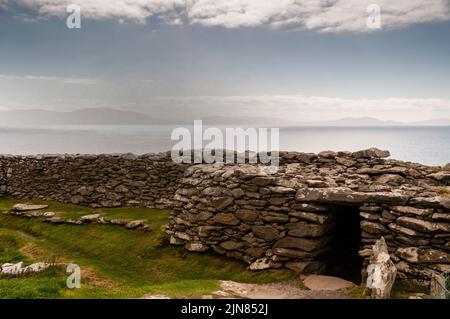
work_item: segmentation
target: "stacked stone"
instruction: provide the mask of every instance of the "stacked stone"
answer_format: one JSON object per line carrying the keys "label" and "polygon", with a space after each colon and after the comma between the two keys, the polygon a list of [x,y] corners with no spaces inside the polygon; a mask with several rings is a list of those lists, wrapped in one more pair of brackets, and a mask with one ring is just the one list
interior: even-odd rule
{"label": "stacked stone", "polygon": [[[420,283],[428,283],[434,272],[441,273],[445,271],[450,271],[450,211],[442,207],[429,207],[423,204],[422,208],[410,206],[394,206],[371,204],[365,204],[361,209],[360,215],[363,219],[361,223],[363,246],[360,254],[366,258],[370,257],[371,245],[382,235],[385,239],[392,257],[396,265],[400,279],[413,278]],[[366,266],[369,259],[365,259]]]}
{"label": "stacked stone", "polygon": [[325,250],[330,239],[327,235],[333,226],[333,217],[328,206],[309,204],[297,204],[295,200],[295,180],[286,180],[280,174],[268,175],[262,172],[261,167],[246,165],[234,166],[216,165],[200,165],[191,167],[187,170],[175,195],[174,213],[168,231],[171,235],[171,244],[186,244],[186,248],[191,251],[203,251],[210,249],[230,257],[239,259],[252,264],[251,269],[277,268],[286,267],[300,271],[306,268],[312,271],[320,268],[321,264],[313,260]]}
{"label": "stacked stone", "polygon": [[137,156],[129,154],[119,155],[53,155],[31,156],[0,156],[0,168],[5,174],[0,174],[4,192],[18,198],[53,200],[65,203],[77,204],[95,207],[109,207],[134,206],[156,208],[166,208],[171,206],[173,196],[178,185],[178,179],[182,177],[186,166],[175,164],[168,153]]}
{"label": "stacked stone", "polygon": [[167,230],[171,237],[171,243],[183,245],[190,251],[204,251],[210,249],[226,256],[242,260],[249,264],[251,269],[279,268],[284,267],[300,271],[320,271],[323,267],[318,258],[332,248],[335,223],[335,209],[339,204],[360,207],[362,245],[360,254],[368,261],[370,257],[368,248],[381,236],[385,237],[399,270],[400,278],[429,278],[430,273],[424,272],[421,267],[437,271],[448,269],[450,263],[448,259],[450,228],[450,199],[447,194],[450,172],[444,169],[405,162],[384,159],[390,153],[374,149],[355,152],[324,152],[317,154],[291,153],[281,153],[281,166],[276,174],[268,175],[261,165],[199,165],[188,168],[174,199],[174,212]]}

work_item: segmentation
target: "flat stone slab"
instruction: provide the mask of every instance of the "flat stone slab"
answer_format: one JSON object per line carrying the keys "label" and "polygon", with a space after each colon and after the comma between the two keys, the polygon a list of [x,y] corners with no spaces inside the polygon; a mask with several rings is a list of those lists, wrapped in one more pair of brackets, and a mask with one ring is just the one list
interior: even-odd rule
{"label": "flat stone slab", "polygon": [[24,204],[17,204],[13,206],[13,210],[16,211],[26,211],[39,210],[46,209],[50,206],[46,205],[42,205]]}
{"label": "flat stone slab", "polygon": [[337,277],[330,276],[316,275],[309,275],[303,282],[305,286],[312,290],[327,290],[334,291],[353,287],[355,285],[351,282]]}
{"label": "flat stone slab", "polygon": [[230,281],[221,281],[221,290],[214,292],[211,296],[207,296],[208,298],[223,299],[234,299],[238,298],[251,299],[347,299],[347,296],[343,292],[327,290],[304,290],[298,287],[298,283],[292,281],[267,284],[249,284]]}

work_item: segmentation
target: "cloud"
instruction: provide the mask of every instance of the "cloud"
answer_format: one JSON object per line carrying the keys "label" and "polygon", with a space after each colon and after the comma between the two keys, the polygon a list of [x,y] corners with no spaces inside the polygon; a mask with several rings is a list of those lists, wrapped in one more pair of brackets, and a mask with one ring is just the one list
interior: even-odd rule
{"label": "cloud", "polygon": [[52,81],[59,82],[64,84],[85,85],[91,85],[96,84],[99,80],[88,78],[84,78],[64,77],[44,76],[28,75],[18,76],[14,75],[0,74],[0,80],[13,80],[36,81]]}
{"label": "cloud", "polygon": [[[14,0],[17,5],[33,9],[40,15],[47,16],[58,16],[62,17],[66,15],[66,9],[69,4],[75,4],[80,5],[83,17],[93,19],[112,19],[132,21],[144,24],[150,17],[157,17],[165,23],[177,25],[184,24],[192,24],[230,28],[263,26],[296,28],[314,30],[321,32],[363,32],[374,31],[366,26],[368,17],[367,9],[369,5],[375,3],[381,8],[381,15],[382,29],[400,27],[418,23],[436,21],[450,21],[450,0],[444,0],[328,0],[95,0]],[[0,0],[0,5],[7,2],[13,0]]]}

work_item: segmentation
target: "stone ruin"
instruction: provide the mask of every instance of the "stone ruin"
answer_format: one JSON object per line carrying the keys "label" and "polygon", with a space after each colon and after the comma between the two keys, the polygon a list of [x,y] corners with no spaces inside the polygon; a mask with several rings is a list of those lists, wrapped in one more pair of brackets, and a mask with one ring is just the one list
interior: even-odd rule
{"label": "stone ruin", "polygon": [[171,237],[170,242],[175,245],[184,245],[187,250],[195,252],[211,251],[246,262],[252,270],[276,268],[287,268],[297,272],[335,274],[357,282],[365,279],[365,272],[372,254],[372,247],[377,240],[384,236],[391,258],[397,267],[397,279],[411,279],[420,284],[428,284],[433,274],[450,270],[450,201],[449,192],[450,170],[399,161],[386,158],[390,152],[374,149],[355,152],[334,152],[328,151],[317,154],[293,153],[281,153],[281,166],[276,174],[265,174],[261,166],[247,164],[231,165],[227,164],[197,165],[189,167],[180,181],[173,202],[173,213],[166,231]]}
{"label": "stone ruin", "polygon": [[318,154],[291,152],[280,152],[280,168],[275,174],[266,174],[259,164],[175,164],[168,153],[140,155],[74,155],[0,156],[0,194],[8,194],[19,198],[51,200],[95,207],[113,207],[130,206],[174,209],[167,230],[172,244],[183,245],[190,251],[211,251],[246,262],[252,270],[286,268],[299,272],[325,273],[356,281],[363,280],[372,252],[372,245],[383,236],[397,270],[397,279],[413,279],[420,283],[429,283],[431,276],[450,270],[450,166],[434,167],[388,159],[390,152],[371,149],[355,152],[322,152]]}

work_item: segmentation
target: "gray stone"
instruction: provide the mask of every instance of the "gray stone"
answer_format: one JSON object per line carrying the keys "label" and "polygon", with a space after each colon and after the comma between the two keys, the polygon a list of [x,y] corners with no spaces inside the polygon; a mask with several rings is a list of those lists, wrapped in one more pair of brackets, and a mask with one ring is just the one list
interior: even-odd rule
{"label": "gray stone", "polygon": [[46,205],[27,204],[15,204],[12,209],[15,211],[19,211],[21,212],[26,211],[39,210],[46,209],[50,206]]}
{"label": "gray stone", "polygon": [[147,226],[146,224],[146,220],[136,220],[128,222],[125,226],[125,228],[130,229],[134,229],[139,227],[143,227]]}
{"label": "gray stone", "polygon": [[390,156],[390,152],[385,150],[385,151],[377,149],[378,148],[372,148],[364,150],[363,150],[351,153],[354,158],[369,158],[373,157],[378,158],[383,158],[388,157]]}

